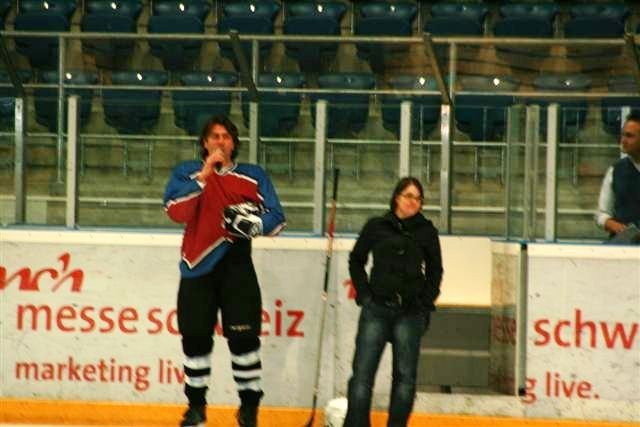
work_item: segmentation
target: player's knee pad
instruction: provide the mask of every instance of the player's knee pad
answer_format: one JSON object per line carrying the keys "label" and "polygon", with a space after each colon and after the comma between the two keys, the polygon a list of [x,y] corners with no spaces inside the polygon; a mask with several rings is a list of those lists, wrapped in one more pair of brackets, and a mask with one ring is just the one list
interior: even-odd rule
{"label": "player's knee pad", "polygon": [[188,357],[200,356],[208,354],[212,352],[213,344],[213,338],[210,336],[183,336],[182,341],[183,353]]}
{"label": "player's knee pad", "polygon": [[257,350],[260,346],[260,341],[258,336],[252,335],[233,334],[227,337],[230,351],[234,354],[242,354]]}

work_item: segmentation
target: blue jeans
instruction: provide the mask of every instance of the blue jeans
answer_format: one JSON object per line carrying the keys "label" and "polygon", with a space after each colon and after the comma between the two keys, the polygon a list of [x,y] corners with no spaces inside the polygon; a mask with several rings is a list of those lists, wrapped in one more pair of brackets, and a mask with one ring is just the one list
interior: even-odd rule
{"label": "blue jeans", "polygon": [[429,324],[430,313],[410,312],[401,309],[387,307],[374,302],[367,302],[362,308],[359,319],[354,358],[352,363],[353,373],[348,385],[348,409],[343,427],[369,427],[372,392],[375,377],[383,351],[387,342],[391,342],[393,363],[391,396],[389,407],[388,427],[405,427],[412,410],[415,396],[417,369],[421,339]]}

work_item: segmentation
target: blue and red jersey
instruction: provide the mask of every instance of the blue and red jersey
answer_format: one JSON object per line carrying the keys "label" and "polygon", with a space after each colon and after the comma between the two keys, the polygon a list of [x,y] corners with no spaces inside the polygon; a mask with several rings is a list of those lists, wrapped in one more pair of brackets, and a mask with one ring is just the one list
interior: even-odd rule
{"label": "blue and red jersey", "polygon": [[260,166],[241,163],[235,164],[227,170],[212,173],[204,185],[195,180],[203,165],[203,161],[188,161],[178,165],[174,170],[166,187],[163,201],[166,212],[173,221],[185,224],[182,246],[182,258],[180,269],[182,277],[196,277],[210,272],[227,251],[237,237],[230,235],[223,226],[223,211],[225,206],[247,202],[251,202],[261,207],[263,211],[261,215],[263,235],[275,235],[285,226],[285,217],[275,190],[268,176]]}

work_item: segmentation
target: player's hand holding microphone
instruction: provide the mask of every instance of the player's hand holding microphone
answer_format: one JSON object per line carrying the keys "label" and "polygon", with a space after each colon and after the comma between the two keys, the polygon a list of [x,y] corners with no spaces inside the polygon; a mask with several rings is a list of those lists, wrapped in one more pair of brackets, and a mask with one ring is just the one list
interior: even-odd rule
{"label": "player's hand holding microphone", "polygon": [[246,239],[250,239],[262,234],[262,221],[259,215],[262,213],[261,208],[249,201],[244,203],[230,205],[224,208],[224,225],[227,231],[232,235]]}
{"label": "player's hand holding microphone", "polygon": [[223,166],[225,158],[222,149],[216,148],[209,153],[206,158],[203,166],[197,177],[198,181],[204,183],[211,174],[215,171],[219,172]]}

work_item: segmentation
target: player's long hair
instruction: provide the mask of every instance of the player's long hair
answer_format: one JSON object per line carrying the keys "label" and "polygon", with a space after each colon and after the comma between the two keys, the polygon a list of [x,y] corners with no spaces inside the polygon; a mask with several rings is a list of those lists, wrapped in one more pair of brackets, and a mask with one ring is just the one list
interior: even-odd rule
{"label": "player's long hair", "polygon": [[231,156],[232,161],[237,157],[240,144],[238,130],[236,126],[227,116],[217,115],[208,120],[203,127],[199,141],[201,148],[201,159],[206,159],[208,152],[205,147],[205,141],[214,125],[222,125],[231,136],[234,144]]}

